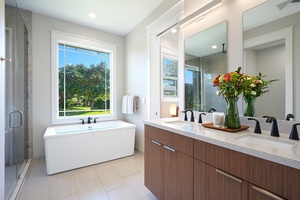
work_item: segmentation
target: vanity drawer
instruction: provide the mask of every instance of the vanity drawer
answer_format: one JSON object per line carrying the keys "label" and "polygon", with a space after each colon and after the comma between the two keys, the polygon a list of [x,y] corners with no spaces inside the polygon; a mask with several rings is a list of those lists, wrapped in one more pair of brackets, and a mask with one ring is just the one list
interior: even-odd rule
{"label": "vanity drawer", "polygon": [[145,125],[145,137],[147,137],[152,139],[158,142],[163,143],[164,141],[164,130],[159,129],[148,125]]}
{"label": "vanity drawer", "polygon": [[221,147],[207,143],[207,163],[228,173],[241,178],[245,180],[249,180],[249,156],[245,154],[235,151]]}
{"label": "vanity drawer", "polygon": [[177,134],[175,134],[175,149],[179,151],[192,157],[193,157],[194,153],[194,148],[193,148],[194,146],[193,139],[188,137]]}
{"label": "vanity drawer", "polygon": [[207,151],[206,147],[207,148],[206,143],[198,140],[194,140],[194,158],[201,161],[206,162]]}

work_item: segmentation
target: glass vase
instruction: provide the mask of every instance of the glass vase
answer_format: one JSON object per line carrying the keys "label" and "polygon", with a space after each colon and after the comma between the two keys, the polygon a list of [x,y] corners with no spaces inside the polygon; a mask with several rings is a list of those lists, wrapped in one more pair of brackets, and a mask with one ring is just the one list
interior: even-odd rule
{"label": "glass vase", "polygon": [[257,98],[244,97],[244,99],[245,103],[246,103],[244,112],[244,116],[254,117],[256,116],[255,113],[255,104],[254,106],[256,99]]}
{"label": "glass vase", "polygon": [[238,108],[237,104],[239,97],[225,97],[225,99],[227,103],[226,111],[225,116],[225,121],[224,125],[228,127],[229,128],[233,129],[237,129],[241,127],[240,124],[240,120],[239,115]]}

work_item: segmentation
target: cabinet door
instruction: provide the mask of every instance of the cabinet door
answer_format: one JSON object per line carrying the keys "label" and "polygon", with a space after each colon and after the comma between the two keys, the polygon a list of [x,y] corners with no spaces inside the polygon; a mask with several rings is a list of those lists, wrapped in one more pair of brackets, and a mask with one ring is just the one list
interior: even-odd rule
{"label": "cabinet door", "polygon": [[194,159],[194,199],[197,200],[206,200],[206,178],[207,180],[206,171],[206,166],[207,164],[196,159]]}
{"label": "cabinet door", "polygon": [[284,198],[278,196],[268,191],[258,187],[251,184],[249,184],[249,200],[284,200]]}
{"label": "cabinet door", "polygon": [[213,167],[207,164],[206,169],[207,174],[207,178],[206,193],[207,191],[206,198],[208,200],[221,200],[219,199],[226,200],[247,200],[247,194],[248,184],[246,181],[242,180],[222,171]]}
{"label": "cabinet door", "polygon": [[144,157],[145,161],[145,169],[144,176],[145,180],[145,185],[157,198],[162,200],[163,198],[163,148],[161,144],[154,140],[150,139],[146,137],[145,140],[145,153]]}
{"label": "cabinet door", "polygon": [[167,146],[164,146],[164,200],[193,200],[193,158],[171,148]]}

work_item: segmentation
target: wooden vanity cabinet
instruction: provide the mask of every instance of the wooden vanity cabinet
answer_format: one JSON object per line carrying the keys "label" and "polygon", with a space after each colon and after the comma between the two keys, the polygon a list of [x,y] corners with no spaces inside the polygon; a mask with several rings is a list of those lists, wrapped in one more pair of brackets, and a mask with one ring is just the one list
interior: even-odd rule
{"label": "wooden vanity cabinet", "polygon": [[269,161],[260,158],[252,157],[251,155],[250,162],[250,177],[249,181],[253,184],[249,189],[250,192],[249,199],[252,200],[258,199],[256,195],[263,196],[266,198],[258,198],[261,199],[281,199],[300,200],[300,170],[289,167]]}
{"label": "wooden vanity cabinet", "polygon": [[155,143],[150,139],[146,137],[145,140],[145,152],[144,156],[145,160],[144,166],[145,168],[144,172],[145,180],[144,178],[145,186],[159,199],[163,199],[163,168],[164,170],[163,163],[163,153],[161,149],[161,145]]}
{"label": "wooden vanity cabinet", "polygon": [[222,147],[166,131],[145,125],[145,184],[159,200],[187,200],[191,199],[200,200],[267,200],[281,199],[300,200],[300,170],[279,164]]}
{"label": "wooden vanity cabinet", "polygon": [[149,126],[145,125],[145,185],[159,200],[193,200],[193,139]]}
{"label": "wooden vanity cabinet", "polygon": [[194,199],[199,200],[212,200],[216,199],[241,200],[247,199],[248,195],[248,182],[242,179],[241,177],[246,178],[249,176],[247,165],[249,161],[249,157],[247,155],[243,154],[227,149],[214,145],[194,140],[194,155],[201,155],[199,156],[195,156],[194,163]]}

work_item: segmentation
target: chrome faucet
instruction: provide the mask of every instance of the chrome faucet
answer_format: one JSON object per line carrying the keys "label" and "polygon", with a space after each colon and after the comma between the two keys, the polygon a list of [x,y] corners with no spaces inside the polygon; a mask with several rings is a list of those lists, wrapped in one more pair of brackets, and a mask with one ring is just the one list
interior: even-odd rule
{"label": "chrome faucet", "polygon": [[188,121],[187,118],[187,112],[190,111],[191,113],[191,117],[190,121],[193,122],[194,122],[194,114],[192,110],[186,110],[181,112],[185,113],[184,120],[184,121]]}
{"label": "chrome faucet", "polygon": [[87,123],[90,124],[92,119],[91,117],[88,117],[88,119]]}
{"label": "chrome faucet", "polygon": [[267,118],[266,121],[268,123],[272,123],[271,135],[270,133],[270,135],[275,137],[279,137],[279,132],[276,118],[271,116],[263,116],[263,118]]}

